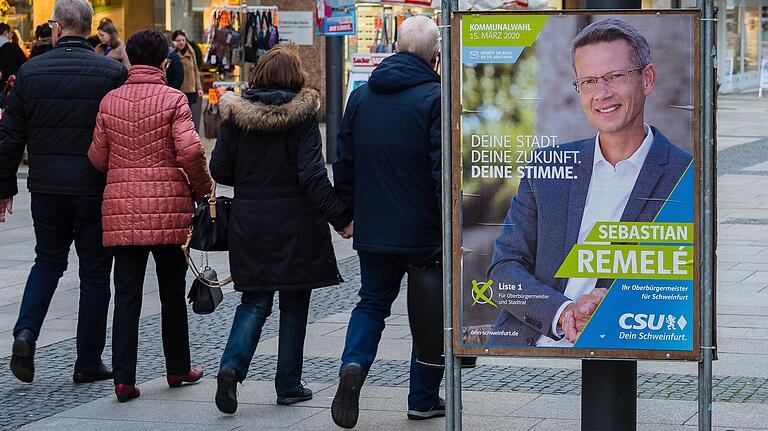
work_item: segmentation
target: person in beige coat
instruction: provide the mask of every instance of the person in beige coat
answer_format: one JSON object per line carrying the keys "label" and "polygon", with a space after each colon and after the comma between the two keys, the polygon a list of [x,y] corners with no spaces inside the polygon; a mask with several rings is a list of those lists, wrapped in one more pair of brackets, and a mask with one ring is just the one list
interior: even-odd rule
{"label": "person in beige coat", "polygon": [[180,90],[186,95],[193,114],[193,118],[196,128],[199,129],[200,107],[199,101],[201,100],[204,94],[194,49],[189,44],[187,36],[184,30],[179,29],[172,33],[172,40],[176,51],[181,58],[184,71],[184,78]]}

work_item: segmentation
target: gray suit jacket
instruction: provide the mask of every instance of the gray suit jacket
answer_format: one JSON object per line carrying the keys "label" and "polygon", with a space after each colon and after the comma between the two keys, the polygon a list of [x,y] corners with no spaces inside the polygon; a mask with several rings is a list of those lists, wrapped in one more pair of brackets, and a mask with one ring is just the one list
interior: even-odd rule
{"label": "gray suit jacket", "polygon": [[[503,305],[494,327],[494,331],[504,331],[511,335],[496,335],[489,338],[489,345],[534,346],[541,334],[556,340],[562,338],[551,332],[552,322],[560,306],[569,299],[563,295],[568,280],[553,277],[567,255],[577,241],[592,173],[595,137],[567,143],[556,148],[561,151],[577,150],[581,163],[573,164],[575,179],[523,179],[506,217],[500,234],[496,240],[491,266],[488,272],[489,281],[522,284],[523,294],[548,295],[548,300],[528,300],[526,305]],[[620,220],[626,222],[653,220],[692,160],[692,155],[674,145],[657,129],[652,127],[654,139]],[[599,279],[596,287],[609,287],[613,280]]]}

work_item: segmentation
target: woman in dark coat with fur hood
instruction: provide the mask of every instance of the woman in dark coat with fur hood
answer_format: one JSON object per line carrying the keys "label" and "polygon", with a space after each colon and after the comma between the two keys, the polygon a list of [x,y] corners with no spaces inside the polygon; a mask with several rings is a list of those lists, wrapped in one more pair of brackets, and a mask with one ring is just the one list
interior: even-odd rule
{"label": "woman in dark coat with fur hood", "polygon": [[237,407],[236,384],[245,379],[265,321],[271,312],[275,292],[280,291],[280,321],[278,361],[275,383],[278,404],[286,405],[311,399],[312,391],[301,384],[304,342],[311,289],[338,284],[340,279],[327,222],[346,238],[351,235],[352,213],[335,192],[328,178],[321,150],[322,145],[316,114],[319,107],[319,92],[305,86],[306,76],[294,47],[279,45],[260,58],[249,78],[250,89],[240,96],[228,92],[219,99],[222,122],[217,143],[211,158],[211,174],[217,183],[234,186],[234,196],[229,223],[229,259],[235,289],[243,293],[241,303],[237,308],[228,342],[221,361],[216,398],[217,407],[224,413],[234,413]]}

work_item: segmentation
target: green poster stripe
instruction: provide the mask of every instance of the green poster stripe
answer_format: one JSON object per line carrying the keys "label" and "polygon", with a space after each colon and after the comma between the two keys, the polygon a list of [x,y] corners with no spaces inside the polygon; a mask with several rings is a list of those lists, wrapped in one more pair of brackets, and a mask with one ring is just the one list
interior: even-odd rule
{"label": "green poster stripe", "polygon": [[462,17],[462,47],[503,47],[518,46],[531,47],[547,21],[549,17],[545,15],[525,15],[512,14],[508,15],[471,15]]}
{"label": "green poster stripe", "polygon": [[636,243],[665,243],[690,244],[694,242],[694,223],[665,223],[643,222],[597,222],[585,239],[585,242],[613,242]]}
{"label": "green poster stripe", "polygon": [[680,280],[693,280],[693,262],[694,250],[692,246],[651,246],[578,244],[571,250],[555,276],[557,278],[626,278]]}

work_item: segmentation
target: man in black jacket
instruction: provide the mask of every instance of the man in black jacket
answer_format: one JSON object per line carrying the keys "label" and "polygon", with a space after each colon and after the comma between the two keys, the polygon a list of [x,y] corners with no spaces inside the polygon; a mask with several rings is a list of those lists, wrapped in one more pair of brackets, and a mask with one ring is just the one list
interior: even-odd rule
{"label": "man in black jacket", "polygon": [[84,39],[90,33],[93,10],[86,0],[56,0],[51,22],[54,49],[27,62],[20,68],[0,126],[0,223],[12,210],[13,196],[18,193],[16,174],[25,146],[29,155],[28,188],[31,194],[31,210],[36,240],[36,258],[26,284],[18,318],[13,333],[15,338],[12,349],[11,368],[15,376],[26,383],[33,380],[35,343],[58,282],[66,269],[69,250],[73,240],[79,259],[80,292],[77,335],[77,358],[72,379],[77,383],[109,379],[113,373],[101,361],[106,335],[106,322],[110,291],[111,253],[102,246],[101,205],[105,176],[90,165],[87,155],[100,102],[104,95],[124,82],[128,73],[120,63],[96,54]]}
{"label": "man in black jacket", "polygon": [[[358,420],[360,387],[374,359],[385,323],[409,265],[417,265],[441,253],[440,206],[440,79],[434,70],[437,60],[439,31],[434,21],[422,16],[408,18],[399,29],[396,54],[384,60],[372,74],[368,83],[353,91],[349,98],[338,138],[338,160],[334,165],[335,186],[354,211],[354,246],[360,258],[362,285],[359,292],[360,300],[352,312],[347,333],[338,390],[332,404],[332,417],[337,426],[353,428]],[[418,363],[412,354],[408,403],[409,419],[429,419],[445,415],[444,401],[438,395],[443,369]]]}
{"label": "man in black jacket", "polygon": [[26,57],[19,45],[10,41],[12,33],[9,25],[5,23],[0,23],[0,88],[4,87],[6,82],[9,77],[16,74],[19,67],[27,61]]}

